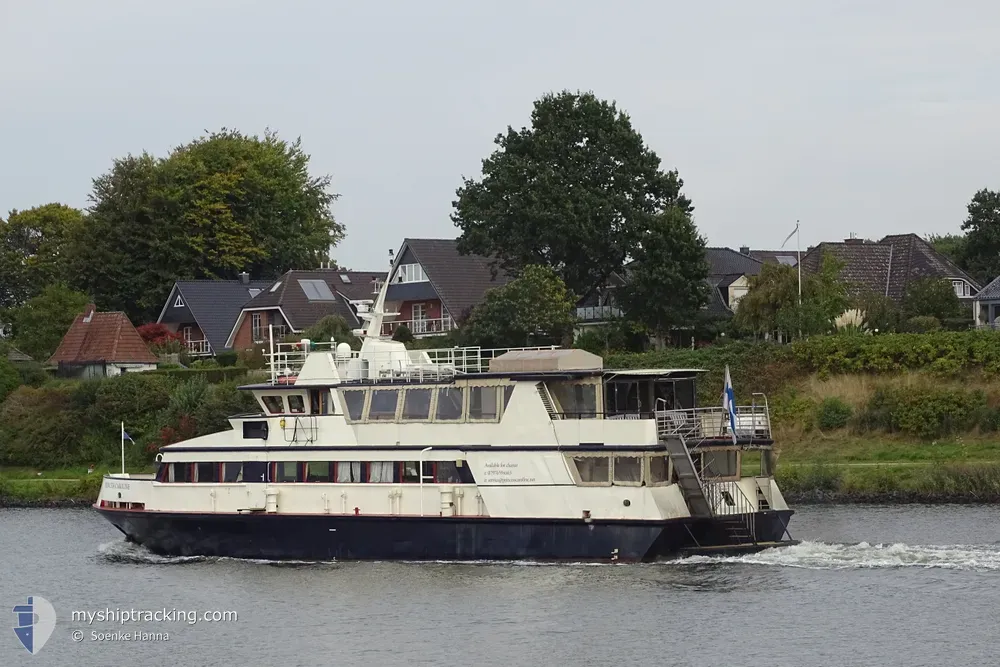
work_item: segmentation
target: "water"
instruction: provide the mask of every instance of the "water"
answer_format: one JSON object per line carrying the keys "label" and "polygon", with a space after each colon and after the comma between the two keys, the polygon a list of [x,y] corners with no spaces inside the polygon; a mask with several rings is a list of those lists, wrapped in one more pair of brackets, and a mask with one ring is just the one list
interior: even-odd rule
{"label": "water", "polygon": [[[635,565],[458,563],[280,563],[197,558],[160,558],[124,541],[108,523],[88,510],[0,510],[0,609],[0,665],[316,665],[584,665],[923,666],[993,665],[1000,662],[995,645],[1000,604],[1000,513],[991,506],[801,507],[791,526],[800,546],[736,558],[692,558],[677,562]],[[30,593],[50,600],[59,615],[55,633],[36,657],[24,652],[11,629],[16,618],[8,611]],[[108,609],[237,611],[238,620],[218,623],[142,622],[125,624],[72,622],[70,612]],[[143,642],[92,641],[91,632],[132,632],[167,633],[168,639]],[[71,640],[75,629],[86,633],[83,643]]]}

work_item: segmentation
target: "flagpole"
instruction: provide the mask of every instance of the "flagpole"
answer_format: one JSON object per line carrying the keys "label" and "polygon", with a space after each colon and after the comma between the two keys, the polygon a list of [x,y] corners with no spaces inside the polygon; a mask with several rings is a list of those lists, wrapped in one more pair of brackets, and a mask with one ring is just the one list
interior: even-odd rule
{"label": "flagpole", "polygon": [[124,443],[125,439],[124,424],[122,420],[121,425],[121,471],[123,476],[125,473],[125,448]]}
{"label": "flagpole", "polygon": [[798,281],[798,300],[799,306],[801,306],[802,292],[801,260],[800,239],[799,235],[800,223],[797,219],[796,224],[797,257]]}

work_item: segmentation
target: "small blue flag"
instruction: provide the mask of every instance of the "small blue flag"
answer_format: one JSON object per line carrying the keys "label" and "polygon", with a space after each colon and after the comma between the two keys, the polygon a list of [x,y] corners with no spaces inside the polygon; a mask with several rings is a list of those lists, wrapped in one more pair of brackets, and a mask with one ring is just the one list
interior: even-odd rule
{"label": "small blue flag", "polygon": [[124,430],[122,431],[123,439],[128,440],[134,443],[135,442],[131,436],[126,432]]}

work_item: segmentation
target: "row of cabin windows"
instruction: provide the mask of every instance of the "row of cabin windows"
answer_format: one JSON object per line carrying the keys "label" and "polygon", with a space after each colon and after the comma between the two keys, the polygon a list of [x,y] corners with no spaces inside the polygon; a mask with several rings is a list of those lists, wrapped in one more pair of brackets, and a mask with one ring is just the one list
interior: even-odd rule
{"label": "row of cabin windows", "polygon": [[513,392],[513,385],[494,385],[490,386],[450,386],[434,387],[380,388],[360,390],[342,390],[347,419],[352,422],[373,421],[441,421],[448,422],[471,421],[498,421]]}
{"label": "row of cabin windows", "polygon": [[[614,455],[594,454],[578,454],[570,457],[576,469],[579,480],[582,484],[605,485],[662,485],[676,482],[677,476],[672,463],[667,455],[651,455],[629,454]],[[733,449],[693,453],[692,458],[697,472],[702,476],[708,478],[738,478],[740,473],[738,451]]]}
{"label": "row of cabin windows", "polygon": [[[421,463],[416,461],[390,461],[372,462],[350,461],[324,462],[238,462],[161,463],[157,475],[157,481],[172,483],[232,483],[255,482],[293,483],[420,483]],[[462,461],[424,461],[422,465],[424,483],[474,484],[475,480],[469,467]]]}

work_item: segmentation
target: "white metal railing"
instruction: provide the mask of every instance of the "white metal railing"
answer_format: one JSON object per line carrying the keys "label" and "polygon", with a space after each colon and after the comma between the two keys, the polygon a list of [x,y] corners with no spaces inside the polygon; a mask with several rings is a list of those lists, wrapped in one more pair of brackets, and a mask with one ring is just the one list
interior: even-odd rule
{"label": "white metal railing", "polygon": [[208,340],[186,340],[185,345],[189,353],[194,356],[198,356],[211,355],[212,352],[210,344]]}
{"label": "white metal railing", "polygon": [[[709,439],[724,439],[732,437],[728,410],[720,406],[714,407],[672,410],[659,409],[655,411],[658,433],[660,437],[679,436],[689,443]],[[738,439],[770,439],[771,435],[769,415],[766,405],[752,405],[735,407],[735,431]]]}
{"label": "white metal railing", "polygon": [[577,307],[576,312],[576,318],[581,321],[588,322],[600,321],[622,317],[622,309],[616,306],[605,305],[601,306]]}
{"label": "white metal railing", "polygon": [[341,380],[425,381],[449,379],[459,375],[489,372],[490,361],[509,351],[557,349],[557,346],[510,348],[498,348],[463,347],[422,350],[393,350],[362,353],[354,350],[337,351],[337,342],[309,342],[306,347],[301,343],[274,343],[272,352],[265,353],[270,368],[272,383],[287,382],[283,379],[297,376],[309,355],[315,353],[331,354]]}
{"label": "white metal railing", "polygon": [[382,326],[382,335],[388,336],[392,336],[400,326],[406,326],[414,336],[445,333],[458,328],[450,316],[439,318],[429,318],[405,320],[396,320],[384,322]]}
{"label": "white metal railing", "polygon": [[758,510],[746,495],[737,481],[702,481],[702,489],[713,516],[734,515],[734,518],[746,532],[746,535],[753,543],[757,543],[755,514]]}

